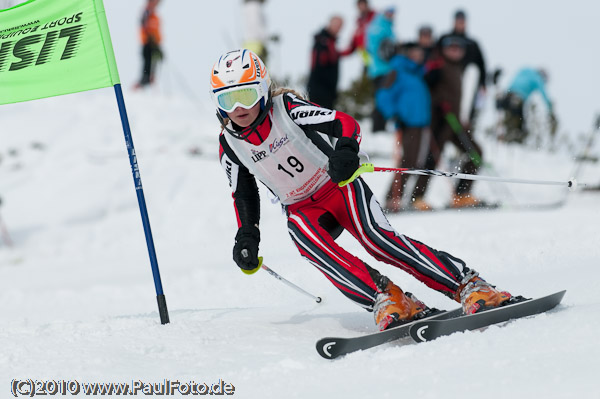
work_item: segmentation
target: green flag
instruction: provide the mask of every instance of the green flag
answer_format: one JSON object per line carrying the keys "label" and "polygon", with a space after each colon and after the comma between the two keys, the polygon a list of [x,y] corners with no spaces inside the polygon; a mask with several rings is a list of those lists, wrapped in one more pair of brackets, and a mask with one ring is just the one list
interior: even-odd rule
{"label": "green flag", "polygon": [[12,103],[113,86],[120,82],[102,0],[30,0],[17,6],[0,11],[0,104]]}

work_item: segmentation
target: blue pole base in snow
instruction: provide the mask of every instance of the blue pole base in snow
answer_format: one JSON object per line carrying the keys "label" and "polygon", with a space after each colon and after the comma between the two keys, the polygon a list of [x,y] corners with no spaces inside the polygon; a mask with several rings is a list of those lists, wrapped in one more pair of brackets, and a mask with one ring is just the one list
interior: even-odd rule
{"label": "blue pole base in snow", "polygon": [[133,142],[122,91],[120,84],[116,84],[114,87],[122,124],[132,172],[140,211],[151,264],[158,304],[161,324],[165,324],[169,323],[169,319],[166,301],[163,291],[153,239],[141,180],[137,158]]}
{"label": "blue pole base in snow", "polygon": [[170,322],[169,317],[166,301],[165,295],[164,294],[162,295],[157,295],[157,299],[161,324],[167,324]]}

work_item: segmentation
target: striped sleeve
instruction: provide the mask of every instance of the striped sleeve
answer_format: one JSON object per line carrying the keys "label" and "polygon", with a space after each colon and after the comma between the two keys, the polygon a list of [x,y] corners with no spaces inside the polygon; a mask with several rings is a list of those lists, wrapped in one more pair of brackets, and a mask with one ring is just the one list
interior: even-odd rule
{"label": "striped sleeve", "polygon": [[242,165],[235,154],[228,145],[222,134],[219,138],[220,145],[219,152],[220,162],[228,178],[232,193],[238,228],[247,225],[253,225],[258,226],[260,219],[260,201],[259,192],[256,180],[246,167]]}
{"label": "striped sleeve", "polygon": [[322,107],[317,104],[304,100],[291,93],[284,93],[284,103],[289,116],[297,125],[303,128],[315,130],[325,134],[336,138],[347,137],[354,139],[360,144],[362,137],[359,125],[356,120],[346,113]]}

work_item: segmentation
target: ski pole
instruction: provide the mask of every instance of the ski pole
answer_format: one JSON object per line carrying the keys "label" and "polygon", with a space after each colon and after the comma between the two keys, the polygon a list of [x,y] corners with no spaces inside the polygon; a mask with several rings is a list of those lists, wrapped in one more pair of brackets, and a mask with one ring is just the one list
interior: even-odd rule
{"label": "ski pole", "polygon": [[593,146],[594,141],[596,132],[600,131],[600,114],[598,114],[595,121],[594,120],[594,125],[587,139],[584,149],[581,154],[577,156],[576,164],[575,164],[572,176],[577,177],[580,173],[583,166],[584,161],[589,155],[590,150]]}
{"label": "ski pole", "polygon": [[[272,276],[290,287],[303,294],[313,299],[318,303],[322,303],[322,298],[313,295],[309,293],[303,289],[287,280],[271,269],[264,264],[263,263],[263,257],[258,257],[259,264],[256,268],[251,270],[247,270],[241,269],[245,274],[250,275],[255,273],[262,268]],[[242,250],[247,252],[246,248]]]}
{"label": "ski pole", "polygon": [[575,189],[578,185],[585,186],[585,184],[578,184],[575,178],[567,181],[553,181],[537,180],[519,179],[485,176],[444,171],[420,169],[406,168],[398,168],[376,167],[370,163],[366,163],[361,165],[349,179],[339,183],[340,188],[344,186],[356,179],[360,175],[367,172],[389,172],[419,175],[423,175],[454,178],[468,180],[474,180],[491,181],[512,183],[566,186],[571,190]]}
{"label": "ski pole", "polygon": [[4,241],[7,246],[11,247],[15,246],[9,232],[4,221],[0,215],[0,229],[2,236],[3,241]]}
{"label": "ski pole", "polygon": [[475,147],[471,139],[465,133],[459,120],[455,114],[451,112],[445,113],[445,118],[447,122],[450,126],[452,130],[458,137],[460,141],[467,151],[469,156],[477,168],[482,165],[482,160],[481,156]]}
{"label": "ski pole", "polygon": [[[468,152],[469,156],[476,167],[481,166],[487,168],[490,173],[496,177],[499,177],[495,169],[489,162],[483,162],[481,155],[475,146],[473,141],[465,132],[457,116],[452,112],[448,112],[445,116],[446,121],[450,126],[454,133],[458,136],[459,140]],[[502,194],[506,194],[514,200],[515,198],[507,187],[503,185],[497,186],[492,184],[492,189],[497,192],[496,187],[501,187],[505,193]]]}

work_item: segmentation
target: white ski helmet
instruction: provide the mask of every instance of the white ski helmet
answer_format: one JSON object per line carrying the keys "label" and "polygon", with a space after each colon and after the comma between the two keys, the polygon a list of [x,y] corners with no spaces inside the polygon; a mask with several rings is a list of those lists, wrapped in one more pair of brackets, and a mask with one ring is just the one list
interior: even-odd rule
{"label": "white ski helmet", "polygon": [[218,109],[218,114],[223,118],[227,117],[227,113],[238,107],[250,109],[260,101],[263,111],[269,101],[271,81],[267,69],[261,59],[252,51],[245,49],[241,49],[224,53],[213,66],[211,73],[211,96]]}

